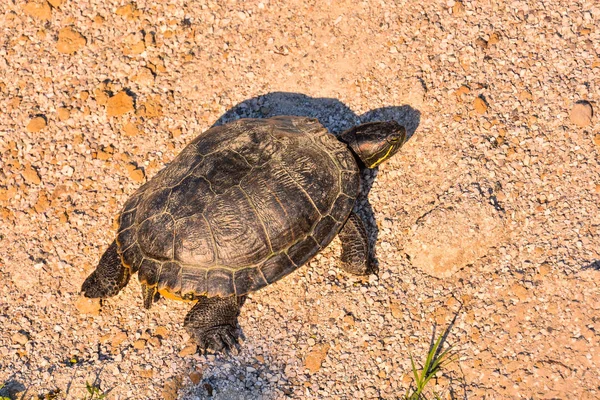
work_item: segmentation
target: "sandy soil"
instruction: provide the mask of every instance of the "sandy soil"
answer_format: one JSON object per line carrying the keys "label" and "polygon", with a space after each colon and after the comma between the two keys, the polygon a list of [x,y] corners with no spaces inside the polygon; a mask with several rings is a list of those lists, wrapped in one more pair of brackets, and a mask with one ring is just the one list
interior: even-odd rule
{"label": "sandy soil", "polygon": [[[97,384],[109,399],[204,398],[234,399],[325,398],[396,399],[411,383],[410,355],[422,359],[433,337],[449,327],[447,341],[460,355],[430,386],[446,398],[578,398],[600,398],[600,122],[592,110],[600,111],[600,4],[596,1],[303,1],[236,1],[7,0],[0,2],[0,365],[0,395],[16,398],[84,398],[86,382]],[[338,268],[339,244],[337,240],[306,266],[281,281],[252,295],[242,310],[240,326],[245,339],[237,356],[199,356],[181,325],[189,304],[164,300],[145,312],[136,282],[98,308],[78,300],[79,287],[115,234],[115,218],[131,193],[170,161],[189,141],[213,125],[242,117],[266,117],[282,114],[316,116],[334,134],[359,122],[393,118],[406,125],[412,137],[396,157],[364,176],[369,198],[356,206],[368,220],[380,272],[365,279],[349,276]]]}

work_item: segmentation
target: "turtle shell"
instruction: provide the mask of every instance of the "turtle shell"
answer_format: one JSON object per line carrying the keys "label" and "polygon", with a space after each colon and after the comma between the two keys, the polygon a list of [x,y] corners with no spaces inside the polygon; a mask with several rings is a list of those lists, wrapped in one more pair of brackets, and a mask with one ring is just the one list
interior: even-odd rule
{"label": "turtle shell", "polygon": [[269,119],[244,119],[210,129],[193,140],[172,162],[138,190],[125,204],[119,219],[117,242],[122,260],[143,283],[175,297],[184,298],[242,295],[259,289],[280,279],[308,261],[333,239],[351,212],[360,187],[359,170],[353,155],[344,143],[340,142],[316,120],[302,117],[278,117]]}

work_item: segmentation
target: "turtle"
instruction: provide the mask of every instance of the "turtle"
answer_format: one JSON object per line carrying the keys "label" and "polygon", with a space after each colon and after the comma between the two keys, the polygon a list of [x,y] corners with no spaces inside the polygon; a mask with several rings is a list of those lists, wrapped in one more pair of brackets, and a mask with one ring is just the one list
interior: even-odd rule
{"label": "turtle", "polygon": [[361,171],[365,168],[374,168],[394,155],[406,141],[406,129],[394,120],[358,124],[335,137],[317,119],[294,116],[279,116],[266,119],[241,119],[209,129],[190,142],[174,160],[138,189],[125,203],[119,216],[116,238],[102,255],[97,267],[84,281],[80,292],[87,298],[108,298],[119,293],[136,272],[140,283],[144,308],[149,309],[160,297],[195,302],[185,317],[184,326],[201,351],[222,352],[236,351],[239,346],[238,319],[241,307],[247,295],[280,280],[309,261],[338,235],[341,241],[341,268],[352,274],[368,275],[371,267],[369,259],[370,246],[363,221],[353,209],[360,191]]}

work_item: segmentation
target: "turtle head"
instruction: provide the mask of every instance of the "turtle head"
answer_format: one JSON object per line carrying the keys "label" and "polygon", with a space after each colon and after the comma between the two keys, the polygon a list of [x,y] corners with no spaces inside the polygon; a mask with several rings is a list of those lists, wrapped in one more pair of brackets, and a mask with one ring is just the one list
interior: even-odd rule
{"label": "turtle head", "polygon": [[406,141],[406,129],[395,121],[387,121],[385,122],[372,122],[359,125],[352,128],[344,132],[340,136],[340,140],[349,145],[352,150],[364,164],[367,168],[374,168],[394,155]]}

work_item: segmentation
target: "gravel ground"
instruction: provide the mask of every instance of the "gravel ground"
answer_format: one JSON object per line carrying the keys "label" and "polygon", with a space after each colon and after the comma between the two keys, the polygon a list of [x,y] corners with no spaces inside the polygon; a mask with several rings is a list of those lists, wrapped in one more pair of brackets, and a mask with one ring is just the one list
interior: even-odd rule
{"label": "gravel ground", "polygon": [[[600,372],[600,121],[591,110],[600,111],[600,4],[596,1],[395,1],[226,1],[10,0],[0,2],[0,290],[0,395],[16,398],[84,398],[86,381],[100,386],[109,399],[182,399],[376,398],[393,399],[404,393],[410,381],[410,354],[421,359],[433,336],[450,327],[447,343],[455,346],[460,358],[436,378],[431,387],[449,398],[600,398]],[[365,177],[369,194],[357,207],[368,219],[380,272],[365,279],[349,276],[337,267],[340,246],[337,240],[301,270],[249,297],[239,318],[244,340],[238,356],[198,356],[181,326],[189,304],[162,300],[149,312],[142,310],[139,287],[133,283],[99,309],[78,299],[79,287],[115,234],[114,218],[130,194],[172,159],[193,138],[213,125],[244,116],[265,117],[281,114],[314,115],[334,133],[363,120],[396,119],[407,126],[412,137],[399,154]]]}

